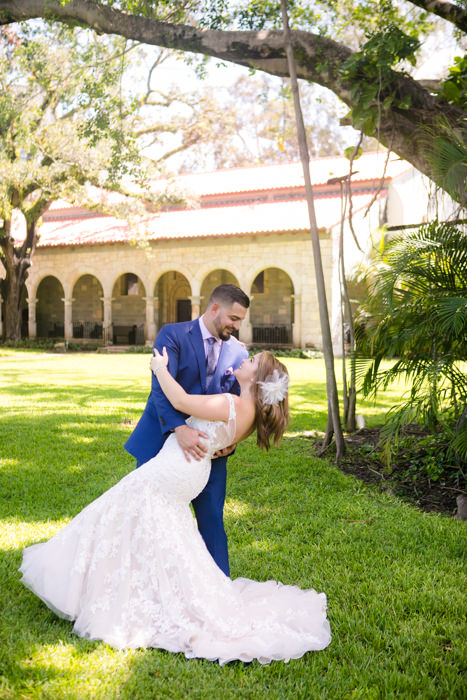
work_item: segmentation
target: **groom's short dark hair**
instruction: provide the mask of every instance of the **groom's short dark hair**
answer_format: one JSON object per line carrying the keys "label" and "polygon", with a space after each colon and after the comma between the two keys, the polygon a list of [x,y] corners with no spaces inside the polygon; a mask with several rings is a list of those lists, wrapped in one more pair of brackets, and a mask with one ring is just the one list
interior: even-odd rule
{"label": "groom's short dark hair", "polygon": [[208,307],[217,302],[223,306],[232,306],[235,302],[247,309],[249,308],[250,302],[249,298],[240,288],[235,285],[229,284],[221,284],[213,290],[208,303]]}

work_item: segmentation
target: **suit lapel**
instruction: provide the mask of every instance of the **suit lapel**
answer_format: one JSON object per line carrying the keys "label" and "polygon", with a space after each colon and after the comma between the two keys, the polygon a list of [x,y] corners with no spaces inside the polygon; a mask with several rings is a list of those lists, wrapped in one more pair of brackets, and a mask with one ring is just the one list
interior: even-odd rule
{"label": "suit lapel", "polygon": [[198,362],[201,384],[205,389],[206,381],[206,360],[205,356],[204,345],[198,320],[195,320],[190,329],[188,336],[194,351],[194,354]]}

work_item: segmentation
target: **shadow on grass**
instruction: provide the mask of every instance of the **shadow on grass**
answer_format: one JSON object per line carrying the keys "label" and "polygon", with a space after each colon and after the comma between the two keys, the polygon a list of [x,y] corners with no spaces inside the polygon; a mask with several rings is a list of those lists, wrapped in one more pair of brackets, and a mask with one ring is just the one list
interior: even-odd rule
{"label": "shadow on grass", "polygon": [[125,400],[131,399],[131,403],[141,402],[141,411],[144,407],[149,391],[147,390],[138,390],[130,383],[126,386],[119,385],[114,387],[103,388],[102,386],[95,387],[81,386],[74,384],[57,386],[44,383],[23,383],[25,378],[18,374],[17,383],[11,393],[19,397],[31,396],[31,409],[33,401],[48,400],[53,403],[70,402],[74,405],[81,406],[97,401],[113,400],[117,399],[121,401],[123,408]]}
{"label": "shadow on grass", "polygon": [[[85,505],[109,488],[134,467],[134,460],[123,448],[130,431],[121,427],[119,418],[112,415],[80,418],[78,413],[56,413],[30,418],[18,416],[3,416],[0,420],[2,443],[0,457],[5,461],[0,471],[0,491],[3,495],[0,505],[0,517],[20,519],[28,522],[40,520],[47,521],[73,516]],[[121,451],[115,450],[119,443]]]}

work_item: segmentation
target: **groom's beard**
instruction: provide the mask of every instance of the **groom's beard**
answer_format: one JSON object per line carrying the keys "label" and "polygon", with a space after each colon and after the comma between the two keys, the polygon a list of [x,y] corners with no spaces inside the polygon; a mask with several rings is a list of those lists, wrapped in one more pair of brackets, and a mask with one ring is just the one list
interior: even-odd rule
{"label": "groom's beard", "polygon": [[223,341],[228,341],[233,333],[234,331],[234,329],[223,329],[223,331],[221,332],[219,332],[219,338]]}
{"label": "groom's beard", "polygon": [[214,322],[214,327],[216,332],[219,339],[223,341],[228,341],[236,329],[232,326],[222,326],[216,318]]}

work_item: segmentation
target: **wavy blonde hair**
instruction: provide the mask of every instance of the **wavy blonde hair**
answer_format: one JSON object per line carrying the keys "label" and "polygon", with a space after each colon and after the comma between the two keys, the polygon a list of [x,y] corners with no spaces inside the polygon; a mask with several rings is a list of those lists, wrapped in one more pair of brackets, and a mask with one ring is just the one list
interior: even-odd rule
{"label": "wavy blonde hair", "polygon": [[273,372],[276,369],[281,373],[289,374],[287,369],[270,351],[263,351],[260,357],[255,381],[253,391],[255,406],[255,419],[250,434],[256,430],[257,436],[257,445],[268,452],[272,438],[274,446],[278,444],[289,422],[288,395],[277,404],[273,405],[264,403],[262,390],[257,381],[265,381]]}

